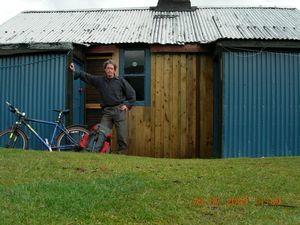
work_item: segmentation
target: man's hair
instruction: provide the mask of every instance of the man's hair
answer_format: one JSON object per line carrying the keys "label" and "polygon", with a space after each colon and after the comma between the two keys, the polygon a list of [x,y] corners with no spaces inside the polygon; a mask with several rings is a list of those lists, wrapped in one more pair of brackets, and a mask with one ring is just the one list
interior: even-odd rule
{"label": "man's hair", "polygon": [[118,69],[117,68],[117,65],[115,64],[113,60],[109,60],[105,61],[103,65],[103,66],[105,70],[108,64],[112,64],[114,66],[114,70]]}

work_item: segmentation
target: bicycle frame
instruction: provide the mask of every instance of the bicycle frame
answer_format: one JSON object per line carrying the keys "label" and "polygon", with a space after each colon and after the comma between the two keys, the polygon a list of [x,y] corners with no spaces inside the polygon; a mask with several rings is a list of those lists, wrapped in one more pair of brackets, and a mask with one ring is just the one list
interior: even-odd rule
{"label": "bicycle frame", "polygon": [[[22,124],[26,126],[42,143],[49,151],[52,151],[52,149],[56,149],[58,147],[50,147],[53,145],[55,136],[56,136],[57,130],[59,130],[66,133],[65,130],[65,128],[60,126],[58,123],[54,122],[47,121],[35,119],[25,118],[26,119],[22,120]],[[44,140],[34,129],[27,121],[33,122],[50,125],[54,126],[54,128],[50,142],[46,139]]]}
{"label": "bicycle frame", "polygon": [[[54,142],[56,135],[62,132],[65,133],[71,142],[75,143],[75,141],[69,134],[64,125],[60,125],[58,122],[54,122],[36,119],[26,118],[24,118],[24,119],[20,121],[23,125],[27,127],[38,139],[46,148],[50,151],[58,149],[58,147],[58,146],[54,145]],[[48,138],[43,139],[28,122],[28,121],[37,123],[49,125],[54,126],[54,129],[52,133],[52,136],[49,143]],[[62,145],[64,146],[60,146],[59,148],[62,149],[74,146],[75,145]]]}
{"label": "bicycle frame", "polygon": [[[32,132],[45,147],[50,151],[58,149],[66,149],[75,147],[78,145],[76,141],[70,134],[68,130],[61,121],[62,121],[63,115],[63,114],[68,112],[68,110],[64,111],[56,110],[53,111],[59,112],[55,122],[37,119],[30,118],[26,117],[24,111],[23,113],[21,112],[15,107],[8,102],[6,102],[11,112],[16,114],[17,118],[15,123],[12,128],[12,132],[10,136],[11,139],[12,137],[14,132],[22,125],[28,128],[30,132]],[[40,123],[38,124],[43,124],[54,127],[50,141],[46,138],[41,137],[39,133],[31,126],[29,122]],[[60,134],[66,135],[68,142],[69,140],[70,144],[68,144],[57,146],[57,142],[55,145],[55,141],[56,135],[58,138]],[[27,134],[23,132],[26,136],[28,135]]]}

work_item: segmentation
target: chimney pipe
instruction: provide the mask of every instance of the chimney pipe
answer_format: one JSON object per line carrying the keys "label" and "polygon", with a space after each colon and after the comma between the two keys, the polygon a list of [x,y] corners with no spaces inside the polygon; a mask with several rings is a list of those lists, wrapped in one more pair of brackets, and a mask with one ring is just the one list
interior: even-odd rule
{"label": "chimney pipe", "polygon": [[190,10],[195,10],[195,7],[191,7],[191,3],[190,0],[159,0],[157,6],[152,8],[153,9],[159,11],[173,11]]}

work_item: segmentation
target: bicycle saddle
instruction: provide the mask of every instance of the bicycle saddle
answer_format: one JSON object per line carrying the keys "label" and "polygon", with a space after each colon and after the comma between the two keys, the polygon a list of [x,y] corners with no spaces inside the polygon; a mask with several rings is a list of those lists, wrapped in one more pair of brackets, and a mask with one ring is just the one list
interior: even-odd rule
{"label": "bicycle saddle", "polygon": [[53,109],[53,111],[60,113],[67,114],[71,111],[68,109],[64,110],[60,109]]}

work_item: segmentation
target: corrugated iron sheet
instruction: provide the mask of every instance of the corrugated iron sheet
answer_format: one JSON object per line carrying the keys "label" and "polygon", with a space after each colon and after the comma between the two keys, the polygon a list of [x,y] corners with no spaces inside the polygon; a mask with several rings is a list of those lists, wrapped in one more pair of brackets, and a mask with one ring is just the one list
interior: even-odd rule
{"label": "corrugated iron sheet", "polygon": [[110,9],[88,10],[60,11],[41,11],[23,12],[0,26],[0,44],[40,42],[52,43],[54,42],[91,43],[109,44],[124,43],[173,44],[196,43],[207,43],[226,38],[235,39],[273,39],[300,40],[300,13],[298,9],[275,8],[198,8],[193,11],[155,11],[148,8],[134,9]]}
{"label": "corrugated iron sheet", "polygon": [[[25,112],[28,117],[45,120],[54,121],[56,117],[56,113],[51,110],[54,109],[61,109],[66,107],[67,94],[66,91],[66,54],[36,54],[32,55],[24,55],[0,57],[0,116],[0,129],[1,131],[11,126],[15,118],[9,111],[4,101],[8,101],[17,107],[21,111]],[[50,126],[41,125],[34,122],[33,126],[38,132],[49,138],[51,130]],[[42,147],[33,135],[30,135],[31,139],[29,140],[30,148],[40,149]]]}
{"label": "corrugated iron sheet", "polygon": [[223,56],[224,61],[223,66],[223,102],[222,145],[222,157],[240,157],[286,156],[300,155],[300,76],[300,53],[244,52],[225,52]]}

